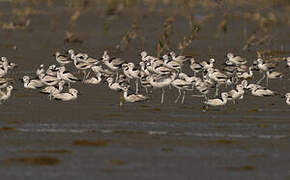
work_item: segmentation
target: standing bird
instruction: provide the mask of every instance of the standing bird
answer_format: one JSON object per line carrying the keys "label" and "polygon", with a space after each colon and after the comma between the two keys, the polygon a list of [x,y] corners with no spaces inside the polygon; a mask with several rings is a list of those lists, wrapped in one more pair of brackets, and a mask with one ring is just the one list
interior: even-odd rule
{"label": "standing bird", "polygon": [[6,57],[1,57],[2,62],[3,61],[1,65],[0,66],[0,77],[1,77],[5,76],[8,72],[8,61]]}
{"label": "standing bird", "polygon": [[227,80],[227,76],[224,74],[218,71],[216,71],[212,68],[209,68],[208,70],[208,74],[207,76],[217,84],[216,87],[216,91],[215,96],[219,95],[218,94],[219,88],[220,85],[225,84],[226,84]]}
{"label": "standing bird", "polygon": [[[197,90],[202,94],[202,98],[203,96],[206,100],[208,99],[207,95],[209,92],[210,84],[206,83],[208,82],[203,81],[199,78],[200,79],[197,79],[195,84],[194,85]],[[191,95],[194,96],[200,96],[198,95]]]}
{"label": "standing bird", "polygon": [[64,81],[68,82],[69,86],[70,89],[70,83],[74,83],[78,81],[78,78],[74,76],[74,75],[70,73],[65,71],[66,70],[64,66],[60,67],[58,72],[57,73],[57,78],[59,79],[66,80]]}
{"label": "standing bird", "polygon": [[68,52],[69,55],[72,60],[76,59],[78,61],[85,61],[88,57],[88,55],[84,53],[75,53],[73,49],[69,49]]}
{"label": "standing bird", "polygon": [[99,84],[102,80],[101,76],[102,78],[102,74],[100,73],[96,73],[96,76],[90,78],[85,80],[85,81],[82,82],[85,84],[95,84],[93,85]]}
{"label": "standing bird", "polygon": [[283,97],[284,98],[286,98],[286,102],[289,106],[290,104],[290,93],[286,93]]}
{"label": "standing bird", "polygon": [[245,79],[249,79],[253,78],[253,70],[252,72],[253,68],[254,67],[249,67],[249,71],[247,72],[237,72],[237,77],[240,78]]}
{"label": "standing bird", "polygon": [[12,80],[13,82],[13,79],[9,78],[0,78],[0,89],[6,88],[9,84]]}
{"label": "standing bird", "polygon": [[[59,69],[56,65],[52,64],[54,65],[50,65],[46,71],[46,74],[50,76],[55,76],[56,78],[57,74],[57,73]],[[40,74],[43,74],[43,72],[39,72],[38,75],[39,73],[38,78]]]}
{"label": "standing bird", "polygon": [[61,93],[63,89],[63,85],[64,86],[66,82],[63,80],[62,80],[58,83],[58,87],[52,86],[47,86],[40,90],[40,92],[45,94],[49,94],[49,97],[51,101],[52,95]]}
{"label": "standing bird", "polygon": [[290,57],[287,57],[286,59],[287,63],[287,67],[290,68]]}
{"label": "standing bird", "polygon": [[271,70],[270,70],[266,72],[267,80],[266,84],[267,88],[269,84],[269,79],[282,79],[283,78],[283,74],[282,73]]}
{"label": "standing bird", "polygon": [[39,75],[45,73],[44,66],[42,63],[39,67],[40,68],[37,68],[36,72],[36,76],[39,77]]}
{"label": "standing bird", "polygon": [[13,87],[14,86],[10,85],[6,88],[6,92],[2,92],[4,91],[0,90],[0,103],[1,104],[7,100],[11,95],[12,89],[13,91]]}
{"label": "standing bird", "polygon": [[42,83],[49,86],[53,86],[57,84],[60,80],[60,79],[54,76],[51,76],[44,73],[43,73],[39,75],[39,78]]}
{"label": "standing bird", "polygon": [[203,68],[201,64],[197,63],[196,63],[194,58],[191,58],[190,61],[190,69],[194,72],[194,76],[196,76],[196,74],[200,72]]}
{"label": "standing bird", "polygon": [[113,71],[115,71],[117,73],[116,78],[117,80],[118,78],[118,71],[122,69],[122,64],[123,64],[126,62],[120,58],[115,57],[111,58],[110,57],[107,52],[108,51],[104,51],[104,53],[102,59],[103,63]]}
{"label": "standing bird", "polygon": [[135,85],[136,93],[135,91],[136,95],[139,91],[139,87],[138,86],[140,77],[141,78],[140,74],[140,70],[136,68],[134,64],[132,63],[128,63],[128,70],[129,76],[130,76],[135,79]]}
{"label": "standing bird", "polygon": [[176,75],[174,72],[171,76],[167,77],[162,77],[154,76],[152,75],[147,77],[149,82],[150,82],[151,86],[155,88],[161,88],[162,92],[161,97],[161,104],[163,104],[164,100],[164,96],[165,92],[164,88],[170,85],[173,80],[175,79]]}
{"label": "standing bird", "polygon": [[265,63],[263,59],[259,58],[257,60],[258,65],[257,63],[258,70],[259,69],[263,74],[263,75],[261,79],[257,81],[257,84],[260,84],[263,79],[265,79],[266,75],[266,72],[271,69],[270,68],[268,65],[268,64]]}
{"label": "standing bird", "polygon": [[234,54],[230,53],[228,53],[227,56],[228,60],[237,66],[246,64],[247,62],[245,59],[239,56],[234,56]]}
{"label": "standing bird", "polygon": [[202,61],[200,64],[205,72],[207,70],[210,68],[213,68],[215,61],[212,57],[209,61]]}
{"label": "standing bird", "polygon": [[185,56],[180,56],[182,55],[176,56],[177,55],[173,52],[170,52],[171,58],[172,56],[173,61],[175,61],[181,64],[182,64],[189,60],[190,58],[191,57]]}
{"label": "standing bird", "polygon": [[171,83],[171,85],[177,89],[179,94],[178,95],[178,96],[175,101],[175,103],[177,103],[182,93],[183,93],[182,102],[181,100],[182,105],[184,103],[186,91],[191,90],[192,90],[192,83],[185,80],[183,80],[178,78],[174,80]]}
{"label": "standing bird", "polygon": [[110,89],[115,91],[119,91],[119,93],[122,89],[122,87],[121,83],[117,82],[114,82],[114,79],[111,77],[107,78],[106,80]]}
{"label": "standing bird", "polygon": [[[91,64],[84,61],[80,61],[76,59],[78,58],[75,58],[74,60],[73,58],[74,64],[76,68],[80,73],[80,70],[83,74],[83,81],[87,78],[87,74],[89,73],[91,69],[94,65],[95,64]],[[86,71],[89,70],[89,72]]]}
{"label": "standing bird", "polygon": [[181,64],[179,62],[172,60],[171,61],[167,55],[163,55],[163,60],[164,58],[163,65],[166,67],[172,69],[178,72],[182,71],[181,70]]}
{"label": "standing bird", "polygon": [[228,92],[228,100],[232,100],[233,101],[233,105],[234,103],[235,105],[236,99],[242,99],[245,92],[244,90],[244,86],[240,84],[239,83],[236,87],[236,89],[234,89]]}

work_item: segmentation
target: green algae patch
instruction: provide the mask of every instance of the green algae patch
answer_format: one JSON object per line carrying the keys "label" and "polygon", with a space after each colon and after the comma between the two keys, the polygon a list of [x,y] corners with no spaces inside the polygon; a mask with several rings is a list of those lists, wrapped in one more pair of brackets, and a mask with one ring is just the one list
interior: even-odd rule
{"label": "green algae patch", "polygon": [[264,154],[251,154],[253,155],[249,155],[249,158],[258,159],[264,158],[268,157]]}
{"label": "green algae patch", "polygon": [[219,139],[221,140],[216,140],[215,143],[220,144],[238,144],[238,141],[233,140]]}
{"label": "green algae patch", "polygon": [[77,140],[73,142],[72,145],[77,146],[87,146],[102,147],[106,147],[108,144],[109,143],[105,140],[97,140],[93,141],[89,140]]}
{"label": "green algae patch", "polygon": [[115,117],[122,117],[122,114],[108,114],[106,117],[114,118]]}
{"label": "green algae patch", "polygon": [[102,172],[110,174],[113,172],[113,169],[109,168],[104,168],[100,170],[102,171]]}
{"label": "green algae patch", "polygon": [[156,108],[152,108],[148,109],[149,111],[160,112],[162,110],[160,108],[154,107]]}
{"label": "green algae patch", "polygon": [[7,124],[23,124],[25,122],[21,120],[13,120],[11,121],[7,121]]}
{"label": "green algae patch", "polygon": [[41,153],[56,154],[70,154],[73,152],[70,150],[60,149],[44,150],[26,149],[28,150],[23,150],[20,152],[29,153]]}
{"label": "green algae patch", "polygon": [[226,169],[233,171],[252,171],[256,169],[254,166],[250,165],[244,165],[246,166],[236,167],[229,167]]}
{"label": "green algae patch", "polygon": [[17,131],[17,129],[13,127],[0,127],[0,131]]}
{"label": "green algae patch", "polygon": [[166,152],[173,152],[174,151],[173,148],[167,147],[163,147],[162,146],[161,151]]}
{"label": "green algae patch", "polygon": [[257,124],[257,127],[260,128],[268,128],[270,126],[266,124]]}
{"label": "green algae patch", "polygon": [[28,157],[14,158],[10,158],[3,161],[7,164],[28,165],[36,166],[38,165],[41,166],[52,166],[56,165],[60,163],[60,160],[56,158],[52,157],[44,156],[40,156],[36,157]]}
{"label": "green algae patch", "polygon": [[150,108],[150,105],[142,104],[140,104],[139,107],[144,108]]}
{"label": "green algae patch", "polygon": [[255,113],[259,111],[258,109],[251,109],[249,110],[248,111],[248,112],[253,113]]}
{"label": "green algae patch", "polygon": [[125,161],[118,159],[111,159],[113,160],[109,160],[109,163],[112,165],[116,166],[120,166],[125,164]]}

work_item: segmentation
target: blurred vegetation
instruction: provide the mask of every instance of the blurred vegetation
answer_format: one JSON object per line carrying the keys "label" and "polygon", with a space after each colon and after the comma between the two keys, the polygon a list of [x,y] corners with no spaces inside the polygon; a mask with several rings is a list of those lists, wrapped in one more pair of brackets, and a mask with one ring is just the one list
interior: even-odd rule
{"label": "blurred vegetation", "polygon": [[[135,20],[127,30],[120,38],[119,43],[115,46],[118,50],[123,51],[129,47],[130,43],[137,39],[141,41],[142,46],[144,46],[145,40],[141,22],[138,21],[138,16],[143,17],[152,12],[163,13],[167,17],[162,24],[161,31],[156,40],[156,51],[158,56],[171,50],[172,46],[170,41],[171,37],[176,35],[174,29],[174,25],[177,15],[184,17],[189,27],[177,44],[175,48],[179,50],[180,54],[184,53],[185,49],[189,47],[198,36],[200,31],[203,30],[204,25],[214,18],[217,19],[215,37],[218,38],[224,36],[231,31],[231,22],[232,18],[240,18],[240,19],[256,25],[254,30],[249,31],[244,29],[245,44],[243,46],[243,50],[248,50],[270,42],[273,38],[271,32],[278,24],[286,24],[290,25],[290,0],[196,0],[0,0],[0,3],[11,3],[11,8],[6,12],[12,15],[8,16],[0,12],[0,27],[6,30],[29,29],[31,22],[32,15],[52,15],[51,26],[52,30],[56,29],[56,19],[54,13],[59,12],[64,13],[69,16],[64,34],[64,40],[68,43],[82,43],[83,39],[76,32],[75,27],[83,14],[89,13],[93,13],[97,16],[104,19],[103,30],[107,35],[110,28],[111,21],[118,19],[118,15],[129,13],[133,11],[136,15]],[[50,8],[55,9],[50,12]]]}

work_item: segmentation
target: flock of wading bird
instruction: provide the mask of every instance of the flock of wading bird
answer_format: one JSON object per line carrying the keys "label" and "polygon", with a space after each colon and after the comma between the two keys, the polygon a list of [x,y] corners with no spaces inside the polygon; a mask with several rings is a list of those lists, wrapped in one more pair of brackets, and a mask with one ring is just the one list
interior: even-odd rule
{"label": "flock of wading bird", "polygon": [[[205,110],[210,106],[223,106],[229,101],[235,103],[244,98],[245,90],[249,90],[252,95],[262,97],[275,95],[277,93],[269,89],[269,81],[275,79],[283,79],[283,73],[275,71],[276,64],[266,62],[259,56],[251,65],[247,66],[248,62],[243,58],[228,52],[224,67],[222,70],[215,68],[215,59],[210,59],[207,61],[198,62],[192,57],[182,56],[178,56],[173,52],[166,54],[159,58],[148,55],[146,51],[141,52],[140,63],[137,65],[131,62],[127,62],[120,58],[116,57],[110,57],[106,50],[101,59],[91,58],[88,54],[79,52],[77,53],[71,49],[66,53],[62,54],[59,52],[55,52],[55,59],[58,65],[52,64],[46,70],[42,63],[36,71],[36,77],[32,78],[28,76],[23,77],[24,88],[35,89],[39,89],[41,93],[46,93],[50,99],[65,101],[75,100],[78,96],[78,90],[70,86],[79,81],[85,84],[92,84],[96,85],[106,81],[110,90],[121,92],[120,101],[120,106],[123,105],[123,101],[130,102],[140,102],[150,100],[149,96],[153,89],[161,89],[161,104],[164,104],[164,99],[165,89],[170,89],[175,88],[179,93],[174,103],[184,103],[187,90],[199,93],[191,96],[204,97]],[[16,63],[10,63],[6,57],[2,57],[0,63],[0,102],[6,101],[10,97],[13,86],[11,85],[12,79],[4,77],[9,71],[16,67]],[[247,82],[249,79],[254,80],[255,70],[258,74],[262,74],[262,78],[252,83]],[[281,62],[286,61],[287,70],[290,68],[290,57],[286,57]],[[286,103],[290,106],[290,92],[282,96],[286,98]],[[218,98],[221,86],[227,91],[221,93],[220,98]],[[191,74],[183,72],[185,68],[191,69]],[[68,71],[69,64],[77,71]],[[265,79],[265,88],[260,84]],[[139,92],[144,89],[143,95]],[[134,86],[135,91],[132,90]]]}

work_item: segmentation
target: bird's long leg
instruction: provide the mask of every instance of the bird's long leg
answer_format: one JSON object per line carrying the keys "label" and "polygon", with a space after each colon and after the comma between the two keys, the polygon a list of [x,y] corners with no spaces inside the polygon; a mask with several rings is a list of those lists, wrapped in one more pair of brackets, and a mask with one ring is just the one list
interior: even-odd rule
{"label": "bird's long leg", "polygon": [[115,81],[118,81],[118,76],[119,78],[118,71],[117,69],[116,76],[116,77]]}
{"label": "bird's long leg", "polygon": [[164,97],[165,91],[163,87],[162,89],[161,102],[162,105],[164,101]]}
{"label": "bird's long leg", "polygon": [[205,97],[205,95],[192,95],[190,96],[197,97]]}
{"label": "bird's long leg", "polygon": [[221,85],[217,84],[215,93],[215,97],[219,96],[218,95],[219,89],[219,86]]}
{"label": "bird's long leg", "polygon": [[146,86],[145,89],[147,96],[148,94],[148,90]]}
{"label": "bird's long leg", "polygon": [[206,106],[203,106],[203,112],[206,112],[208,109],[208,105],[204,105]]}
{"label": "bird's long leg", "polygon": [[82,82],[84,82],[86,78],[86,71],[85,70],[81,71],[83,72],[83,78]]}
{"label": "bird's long leg", "polygon": [[269,83],[269,79],[267,75],[266,80],[266,86],[268,89]]}
{"label": "bird's long leg", "polygon": [[138,80],[137,78],[135,83],[136,89],[136,95],[139,91],[138,82]]}
{"label": "bird's long leg", "polygon": [[266,77],[264,73],[263,76],[260,80],[259,79],[256,83],[256,84],[260,84],[262,80]]}
{"label": "bird's long leg", "polygon": [[86,80],[89,76],[91,72],[91,69],[89,69],[89,71],[86,76],[85,78]]}
{"label": "bird's long leg", "polygon": [[184,89],[183,93],[182,102],[181,101],[182,105],[184,103],[186,91]]}
{"label": "bird's long leg", "polygon": [[120,107],[122,107],[124,103],[124,96],[123,98],[124,94],[123,92],[124,91],[120,92],[120,104],[119,102]]}
{"label": "bird's long leg", "polygon": [[178,93],[179,93],[175,101],[175,103],[177,103],[181,95],[181,91],[182,90],[178,89]]}

